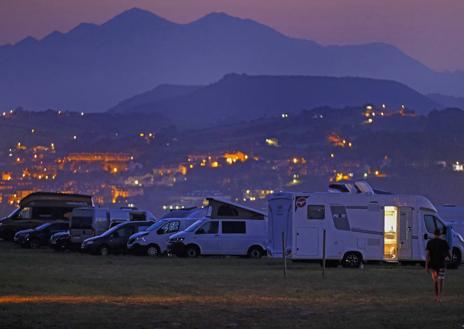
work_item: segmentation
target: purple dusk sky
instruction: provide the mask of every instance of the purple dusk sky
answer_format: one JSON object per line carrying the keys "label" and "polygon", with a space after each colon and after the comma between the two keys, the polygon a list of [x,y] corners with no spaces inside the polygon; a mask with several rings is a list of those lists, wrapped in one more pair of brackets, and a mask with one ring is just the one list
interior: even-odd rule
{"label": "purple dusk sky", "polygon": [[152,11],[175,22],[186,23],[212,11],[223,11],[235,16],[257,20],[291,36],[306,38],[325,44],[342,44],[371,42],[376,41],[390,43],[436,70],[464,70],[464,0],[458,0],[0,0],[0,44],[13,43],[27,36],[42,37],[54,30],[67,31],[82,22],[102,23],[124,10],[135,6]]}

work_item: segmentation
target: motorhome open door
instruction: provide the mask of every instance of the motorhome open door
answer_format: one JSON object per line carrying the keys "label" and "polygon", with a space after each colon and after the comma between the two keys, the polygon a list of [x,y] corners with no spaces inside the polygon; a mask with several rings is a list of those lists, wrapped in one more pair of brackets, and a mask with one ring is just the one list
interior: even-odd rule
{"label": "motorhome open door", "polygon": [[399,241],[398,245],[399,249],[398,260],[410,260],[413,258],[412,241],[413,225],[414,227],[413,220],[413,209],[410,207],[399,207],[399,218],[398,216],[399,221],[398,225],[399,229]]}

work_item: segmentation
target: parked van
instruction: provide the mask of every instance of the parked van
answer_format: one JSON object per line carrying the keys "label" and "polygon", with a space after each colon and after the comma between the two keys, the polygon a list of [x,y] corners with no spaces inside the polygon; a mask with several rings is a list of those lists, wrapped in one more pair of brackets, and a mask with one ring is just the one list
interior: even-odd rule
{"label": "parked van", "polygon": [[101,234],[110,228],[120,223],[132,221],[154,221],[155,217],[151,212],[130,208],[111,209],[107,208],[89,207],[85,208],[77,208],[73,210],[70,226],[70,243],[73,245],[79,245],[86,239]]}
{"label": "parked van", "polygon": [[[335,193],[328,192],[316,193],[305,193],[283,192],[272,195],[269,200],[269,214],[268,253],[273,257],[281,257],[284,251],[292,260],[308,260],[321,261],[323,254],[323,245],[324,231],[326,240],[325,246],[326,256],[329,265],[341,264],[346,267],[359,267],[363,262],[372,261],[402,262],[424,262],[426,255],[425,250],[427,242],[433,237],[435,229],[439,229],[446,236],[451,247],[453,258],[449,267],[457,268],[461,262],[464,245],[456,234],[447,227],[438,214],[437,210],[427,198],[417,195],[377,194],[371,189],[358,189]],[[285,246],[281,244],[284,236]]]}
{"label": "parked van", "polygon": [[206,199],[207,209],[207,213],[205,217],[198,220],[185,230],[171,236],[168,247],[170,253],[180,256],[195,257],[202,255],[241,255],[255,258],[259,258],[265,255],[265,250],[267,234],[267,220],[266,216],[263,212],[235,203],[220,199],[212,198]]}
{"label": "parked van", "polygon": [[129,251],[139,254],[145,254],[149,256],[158,256],[167,253],[167,246],[170,236],[185,229],[194,223],[199,218],[170,218],[166,219],[161,219],[151,226],[145,231],[136,233],[129,238],[127,245]]}
{"label": "parked van", "polygon": [[92,197],[87,195],[44,192],[38,192],[30,194],[21,200],[18,208],[5,218],[0,220],[0,237],[6,240],[11,240],[16,232],[20,230],[29,229],[33,228],[45,223],[57,220],[69,220],[73,209],[79,207],[86,207],[93,206]]}
{"label": "parked van", "polygon": [[81,250],[84,252],[105,256],[111,253],[123,253],[127,251],[127,241],[130,236],[137,232],[143,231],[153,224],[153,221],[127,221],[114,226],[108,230],[101,234],[84,240],[81,246]]}

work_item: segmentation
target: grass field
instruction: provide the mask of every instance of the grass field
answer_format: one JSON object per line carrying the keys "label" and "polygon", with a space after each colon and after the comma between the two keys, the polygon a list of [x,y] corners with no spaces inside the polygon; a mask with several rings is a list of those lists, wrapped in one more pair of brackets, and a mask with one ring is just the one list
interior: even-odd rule
{"label": "grass field", "polygon": [[290,263],[287,280],[283,278],[280,261],[268,259],[254,260],[238,258],[202,258],[198,259],[154,258],[130,256],[94,256],[72,253],[56,253],[48,249],[30,250],[17,248],[11,244],[0,241],[0,328],[174,328],[428,328],[464,328],[464,270],[447,271],[446,294],[441,305],[433,303],[431,279],[420,266],[367,265],[364,269],[354,270],[339,268],[327,269],[326,278],[322,280],[320,267],[313,264]]}

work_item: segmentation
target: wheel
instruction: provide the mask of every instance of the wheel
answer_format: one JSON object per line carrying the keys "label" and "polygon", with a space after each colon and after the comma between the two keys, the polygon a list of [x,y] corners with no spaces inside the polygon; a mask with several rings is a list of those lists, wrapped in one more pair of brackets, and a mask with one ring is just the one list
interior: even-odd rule
{"label": "wheel", "polygon": [[254,259],[258,259],[262,257],[264,253],[261,247],[257,246],[252,246],[248,251],[247,256],[250,258]]}
{"label": "wheel", "polygon": [[346,268],[358,268],[361,266],[362,260],[362,256],[357,252],[347,252],[343,258],[342,262],[342,266]]}
{"label": "wheel", "polygon": [[155,257],[160,256],[160,250],[158,246],[156,245],[151,245],[146,249],[146,253],[148,256]]}
{"label": "wheel", "polygon": [[108,247],[105,245],[101,247],[100,246],[99,253],[101,256],[105,256],[109,255],[110,252]]}
{"label": "wheel", "polygon": [[194,246],[188,246],[186,249],[185,253],[188,258],[195,258],[199,256],[200,255],[200,251],[198,247]]}
{"label": "wheel", "polygon": [[459,249],[455,248],[453,248],[452,252],[452,256],[450,261],[447,267],[450,269],[457,269],[461,263],[462,259],[461,253]]}
{"label": "wheel", "polygon": [[38,240],[36,239],[32,239],[29,243],[29,247],[32,249],[36,249],[40,248],[40,244]]}

